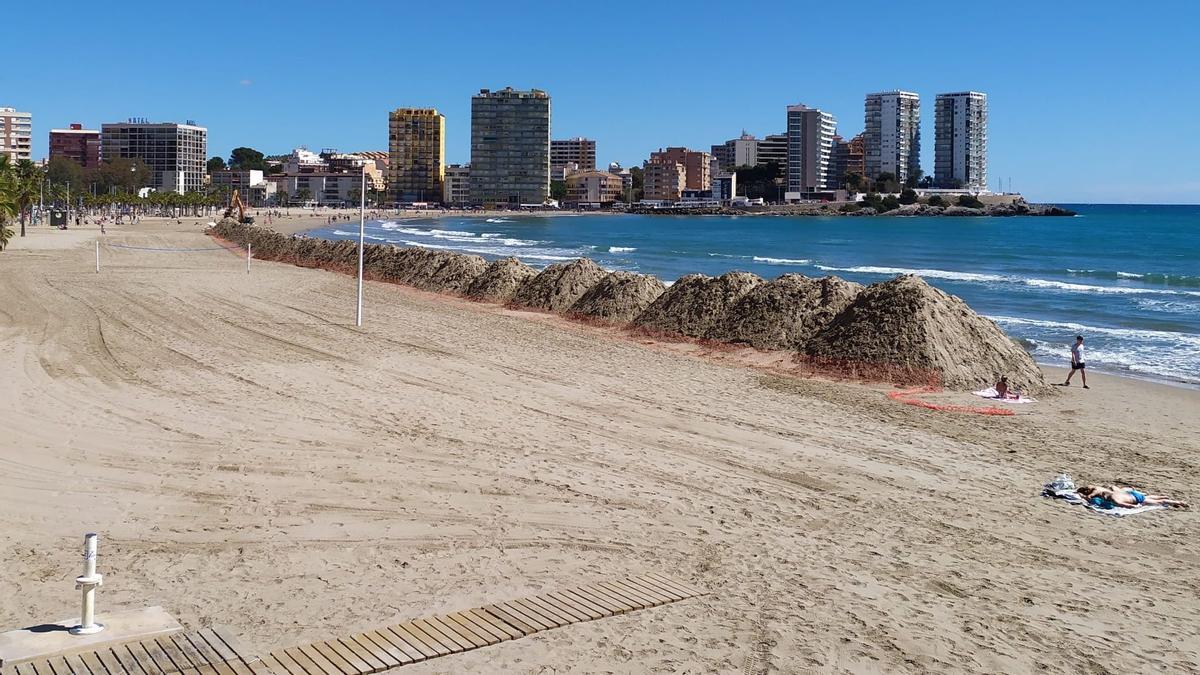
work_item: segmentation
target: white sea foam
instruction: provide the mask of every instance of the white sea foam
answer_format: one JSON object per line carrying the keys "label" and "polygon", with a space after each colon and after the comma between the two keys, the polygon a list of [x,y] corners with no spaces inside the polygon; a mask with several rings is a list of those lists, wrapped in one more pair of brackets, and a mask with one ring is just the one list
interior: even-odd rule
{"label": "white sea foam", "polygon": [[1098,335],[1109,336],[1126,340],[1158,340],[1171,342],[1181,345],[1189,345],[1193,348],[1200,349],[1200,335],[1170,331],[1099,327],[1070,322],[1061,322],[1003,316],[988,316],[988,318],[1003,326],[1029,326],[1047,329],[1065,334]]}
{"label": "white sea foam", "polygon": [[625,247],[611,246],[607,249],[609,253],[622,253],[633,252],[638,249],[635,247]]}
{"label": "white sea foam", "polygon": [[1117,271],[1116,275],[1121,278],[1129,278],[1133,279],[1144,278],[1145,276],[1144,274],[1130,273],[1121,271]]}
{"label": "white sea foam", "polygon": [[982,282],[1000,282],[1011,281],[1012,278],[999,275],[950,271],[934,269],[916,269],[892,267],[869,266],[839,267],[827,266],[818,264],[814,266],[824,271],[834,271],[888,275],[913,274],[928,278]]}
{"label": "white sea foam", "polygon": [[1200,297],[1200,291],[1188,291],[1154,288],[1150,288],[1127,286],[1100,286],[1039,279],[1018,278],[1014,280],[1033,287],[1048,288],[1077,292],[1116,294],[1145,294],[1168,295],[1179,295]]}
{"label": "white sea foam", "polygon": [[812,261],[808,259],[796,259],[778,258],[757,256],[753,256],[753,261],[776,265],[808,265],[812,263]]}
{"label": "white sea foam", "polygon": [[510,223],[515,221],[502,218],[487,218],[485,222],[492,223]]}
{"label": "white sea foam", "polygon": [[[334,230],[334,234],[342,236],[352,236],[357,237],[359,233],[340,230]],[[388,241],[385,237],[381,237],[363,233],[364,238],[379,241]]]}

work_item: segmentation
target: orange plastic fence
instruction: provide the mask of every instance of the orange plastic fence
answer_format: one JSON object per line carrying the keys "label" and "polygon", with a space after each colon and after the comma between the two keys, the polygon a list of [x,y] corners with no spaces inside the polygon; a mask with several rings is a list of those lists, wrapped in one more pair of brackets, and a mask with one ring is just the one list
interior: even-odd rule
{"label": "orange plastic fence", "polygon": [[925,387],[913,388],[890,392],[886,395],[891,399],[908,405],[940,411],[1002,416],[1011,416],[1015,414],[1011,409],[983,406],[969,406],[953,404],[939,404],[926,401],[914,397],[919,394],[935,393],[940,392],[941,388]]}

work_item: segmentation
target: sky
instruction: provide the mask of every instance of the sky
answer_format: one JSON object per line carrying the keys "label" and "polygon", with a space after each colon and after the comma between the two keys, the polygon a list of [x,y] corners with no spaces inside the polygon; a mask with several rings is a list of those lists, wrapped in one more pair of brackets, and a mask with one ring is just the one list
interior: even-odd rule
{"label": "sky", "polygon": [[1140,6],[1107,0],[1048,2],[774,2],[745,3],[663,0],[652,2],[396,2],[392,0],[170,3],[66,1],[21,4],[14,15],[26,29],[6,32],[6,65],[0,69],[0,105],[34,113],[34,158],[46,156],[48,130],[79,121],[89,128],[137,116],[161,122],[194,120],[209,129],[208,155],[227,157],[233,147],[249,146],[273,155],[294,149],[387,150],[387,112],[398,107],[435,107],[447,117],[447,163],[469,162],[470,97],[481,88],[541,88],[552,96],[552,136],[596,138],[598,164],[638,165],[659,147],[682,145],[703,150],[747,131],[760,137],[784,131],[786,105],[802,103],[832,112],[845,138],[862,131],[864,94],[899,88],[922,96],[922,167],[933,171],[933,99],[937,93],[976,89],[989,95],[989,188],[1012,187],[1032,200],[1068,203],[1200,203],[1199,127],[1200,3],[1167,0]]}

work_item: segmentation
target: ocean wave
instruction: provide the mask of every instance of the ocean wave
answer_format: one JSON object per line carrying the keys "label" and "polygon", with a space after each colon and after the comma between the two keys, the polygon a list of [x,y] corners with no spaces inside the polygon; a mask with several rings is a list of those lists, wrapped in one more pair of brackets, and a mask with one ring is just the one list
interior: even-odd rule
{"label": "ocean wave", "polygon": [[1144,329],[1113,328],[1092,326],[1071,322],[1042,320],[1003,316],[986,316],[1002,326],[1027,326],[1041,328],[1069,335],[1101,335],[1135,341],[1156,340],[1174,343],[1182,346],[1187,345],[1194,349],[1200,350],[1200,335],[1180,332]]}
{"label": "ocean wave", "polygon": [[[334,230],[333,233],[340,236],[344,236],[357,237],[359,233],[340,230]],[[364,233],[363,238],[379,241],[388,241],[386,238]]]}
{"label": "ocean wave", "polygon": [[982,282],[1003,282],[1012,281],[1014,278],[999,275],[951,271],[934,269],[916,269],[892,267],[868,266],[842,267],[835,267],[818,264],[814,266],[824,271],[836,271],[858,273],[889,275],[912,274],[927,278]]}
{"label": "ocean wave", "polygon": [[[1154,343],[1126,343],[1089,347],[1086,353],[1090,371],[1094,368],[1148,378],[1195,384],[1200,382],[1200,364],[1191,356],[1195,353],[1189,350]],[[1035,361],[1054,366],[1062,366],[1070,361],[1070,346],[1037,339],[1028,339]]]}
{"label": "ocean wave", "polygon": [[1121,271],[1117,271],[1116,276],[1120,278],[1127,278],[1138,279],[1146,277],[1144,274],[1130,273]]}
{"label": "ocean wave", "polygon": [[808,259],[793,259],[753,256],[754,262],[759,262],[776,265],[808,265],[812,263],[812,261]]}
{"label": "ocean wave", "polygon": [[1030,286],[1040,288],[1050,288],[1075,292],[1101,293],[1108,294],[1142,294],[1179,295],[1200,297],[1200,291],[1189,291],[1158,288],[1152,288],[1129,286],[1103,286],[1039,279],[1017,278],[1015,280]]}
{"label": "ocean wave", "polygon": [[492,223],[511,223],[515,221],[502,218],[487,218],[485,222]]}
{"label": "ocean wave", "polygon": [[627,247],[611,246],[607,249],[609,253],[622,253],[633,252],[638,249],[635,247]]}
{"label": "ocean wave", "polygon": [[410,246],[459,252],[498,257],[515,257],[524,260],[552,261],[556,262],[576,260],[580,255],[572,255],[571,251],[559,249],[523,250],[514,250],[510,248],[501,246],[458,246],[411,240],[405,240],[396,242]]}

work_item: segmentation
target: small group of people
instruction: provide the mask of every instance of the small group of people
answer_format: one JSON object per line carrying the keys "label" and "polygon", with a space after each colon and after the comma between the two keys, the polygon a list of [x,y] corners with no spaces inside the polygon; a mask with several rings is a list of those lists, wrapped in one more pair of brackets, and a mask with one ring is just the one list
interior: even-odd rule
{"label": "small group of people", "polygon": [[1077,488],[1076,492],[1091,504],[1104,509],[1121,507],[1126,508],[1131,508],[1139,506],[1164,506],[1176,508],[1190,508],[1187,502],[1176,500],[1164,495],[1150,495],[1128,486],[1110,486],[1088,485]]}

